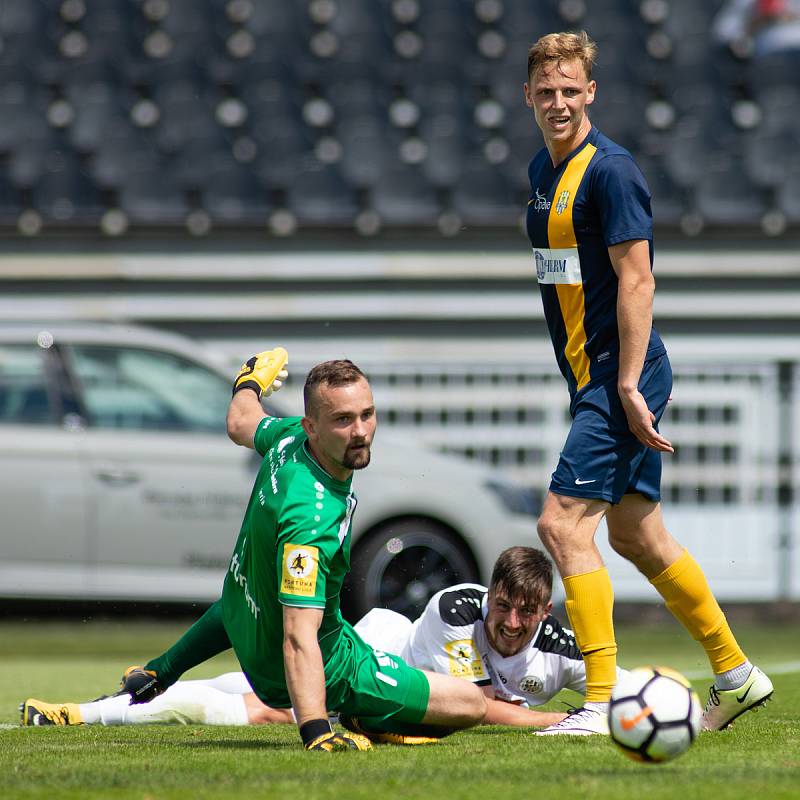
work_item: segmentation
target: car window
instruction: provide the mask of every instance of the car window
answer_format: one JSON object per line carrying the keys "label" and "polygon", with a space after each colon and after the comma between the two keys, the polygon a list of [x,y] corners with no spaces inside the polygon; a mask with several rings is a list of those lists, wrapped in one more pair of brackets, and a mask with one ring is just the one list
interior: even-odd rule
{"label": "car window", "polygon": [[216,431],[224,430],[226,413],[230,397],[230,385],[225,379],[203,367],[175,354],[139,348],[93,346],[71,346],[72,365],[79,381],[89,424],[94,427],[118,429]]}
{"label": "car window", "polygon": [[11,424],[31,424],[44,425],[55,424],[56,420],[47,391],[43,352],[37,345],[16,345],[2,344],[0,348],[0,423]]}

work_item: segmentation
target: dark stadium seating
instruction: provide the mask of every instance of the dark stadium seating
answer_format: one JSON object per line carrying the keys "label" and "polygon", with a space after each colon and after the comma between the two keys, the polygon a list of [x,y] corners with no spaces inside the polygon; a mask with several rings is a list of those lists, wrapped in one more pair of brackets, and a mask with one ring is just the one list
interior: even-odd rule
{"label": "dark stadium seating", "polygon": [[[723,0],[182,0],[3,0],[0,13],[0,228],[11,232],[34,212],[39,222],[25,231],[40,234],[76,228],[95,234],[154,230],[197,233],[261,229],[274,212],[286,213],[283,234],[330,228],[368,234],[394,227],[455,236],[464,226],[440,222],[444,213],[474,229],[516,229],[527,197],[527,162],[542,142],[521,94],[528,45],[545,31],[586,28],[600,45],[597,101],[590,114],[599,127],[638,156],[653,191],[656,225],[676,233],[744,226],[758,232],[764,213],[780,210],[790,225],[797,225],[797,110],[800,99],[800,54],[788,53],[752,61],[710,40],[711,23]],[[99,223],[108,209],[125,215],[125,225],[104,229]]]}

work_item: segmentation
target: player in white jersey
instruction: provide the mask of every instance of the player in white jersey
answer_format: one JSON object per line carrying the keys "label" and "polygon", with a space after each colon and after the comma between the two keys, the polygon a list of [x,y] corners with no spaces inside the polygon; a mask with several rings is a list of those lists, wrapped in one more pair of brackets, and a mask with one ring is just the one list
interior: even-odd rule
{"label": "player in white jersey", "polygon": [[482,687],[489,705],[484,723],[526,726],[547,726],[550,719],[564,719],[565,713],[529,711],[548,701],[564,688],[583,693],[585,689],[585,666],[571,630],[565,629],[551,613],[552,566],[542,551],[524,547],[512,547],[502,553],[495,564],[489,588],[476,584],[460,584],[441,591],[432,597],[421,616],[413,623],[405,617],[387,609],[373,609],[355,626],[360,635],[374,647],[396,653],[415,667],[469,679]]}
{"label": "player in white jersey", "polygon": [[[564,719],[566,713],[534,711],[566,687],[580,693],[585,689],[585,666],[572,634],[551,615],[552,565],[541,551],[525,547],[512,547],[502,553],[494,566],[489,588],[476,584],[459,584],[436,593],[416,622],[388,609],[372,609],[354,628],[374,648],[398,655],[415,667],[463,678],[482,686],[489,709],[483,723],[532,727],[547,726]],[[243,674],[231,673],[210,681],[179,681],[164,694],[144,706],[127,706],[127,695],[84,704],[51,704],[29,698],[21,707],[23,725],[116,724],[178,723],[237,725],[292,722],[291,711],[265,707],[251,692]]]}

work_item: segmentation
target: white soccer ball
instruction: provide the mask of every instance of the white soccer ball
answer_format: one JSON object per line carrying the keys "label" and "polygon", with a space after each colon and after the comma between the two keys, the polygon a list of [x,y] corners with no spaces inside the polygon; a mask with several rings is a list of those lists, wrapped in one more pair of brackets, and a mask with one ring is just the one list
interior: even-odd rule
{"label": "white soccer ball", "polygon": [[684,753],[695,739],[699,731],[702,711],[698,697],[685,677],[673,670],[663,667],[640,667],[623,674],[612,692],[609,709],[609,725],[611,738],[628,756],[636,760],[648,762],[664,762]]}

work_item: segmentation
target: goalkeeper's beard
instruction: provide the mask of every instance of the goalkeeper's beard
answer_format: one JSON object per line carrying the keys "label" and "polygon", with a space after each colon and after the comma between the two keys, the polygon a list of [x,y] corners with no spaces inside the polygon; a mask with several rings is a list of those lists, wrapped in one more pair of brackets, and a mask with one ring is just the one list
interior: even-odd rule
{"label": "goalkeeper's beard", "polygon": [[342,466],[348,469],[357,470],[364,469],[369,465],[371,456],[370,445],[367,444],[356,448],[348,448],[345,452],[342,461]]}

